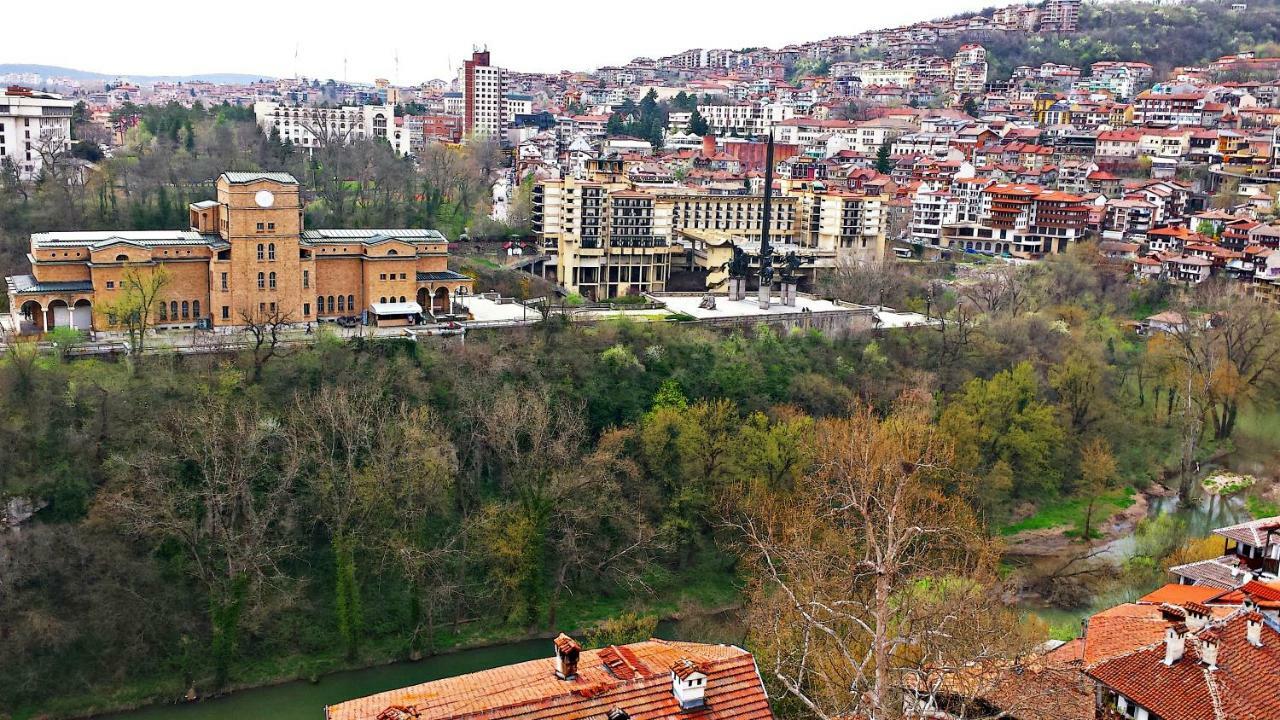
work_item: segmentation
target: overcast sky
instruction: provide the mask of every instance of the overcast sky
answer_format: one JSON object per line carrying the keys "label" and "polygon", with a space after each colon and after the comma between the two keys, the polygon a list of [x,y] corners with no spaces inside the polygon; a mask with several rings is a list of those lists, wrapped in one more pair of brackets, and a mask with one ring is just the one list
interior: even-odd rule
{"label": "overcast sky", "polygon": [[381,76],[403,85],[452,76],[473,45],[487,45],[497,65],[520,71],[590,70],[603,65],[623,64],[635,56],[657,57],[692,47],[771,47],[939,17],[1009,2],[1005,0],[861,0],[790,2],[755,0],[543,0],[518,2],[503,0],[375,0],[369,3],[332,0],[223,0],[210,4],[139,0],[108,6],[86,0],[52,0],[48,2],[16,2],[2,14],[9,31],[0,45],[0,62],[47,64],[121,75],[176,75],[233,72],[281,76],[301,75],[366,82]]}

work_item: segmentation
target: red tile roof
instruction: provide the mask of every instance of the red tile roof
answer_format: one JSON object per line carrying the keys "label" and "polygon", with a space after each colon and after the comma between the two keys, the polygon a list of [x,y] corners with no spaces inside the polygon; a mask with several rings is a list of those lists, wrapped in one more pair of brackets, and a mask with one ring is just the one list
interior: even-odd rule
{"label": "red tile roof", "polygon": [[1178,605],[1191,601],[1204,603],[1223,594],[1221,589],[1212,587],[1193,585],[1187,585],[1170,583],[1140,598],[1137,602],[1155,604],[1168,603]]}
{"label": "red tile roof", "polygon": [[[1224,620],[1212,622],[1201,632],[1187,634],[1184,657],[1170,665],[1165,664],[1165,647],[1162,639],[1125,654],[1092,664],[1086,670],[1088,675],[1165,720],[1269,720],[1280,717],[1280,694],[1275,687],[1280,674],[1280,633],[1264,622],[1261,629],[1261,648],[1247,641],[1246,626],[1252,614],[1238,611]],[[1216,666],[1212,669],[1203,662],[1204,644],[1215,641],[1218,645]]]}
{"label": "red tile roof", "polygon": [[[425,720],[461,719],[492,720],[515,718],[522,720],[601,720],[613,707],[626,711],[633,720],[657,720],[679,716],[691,720],[773,720],[766,693],[750,652],[731,646],[654,640],[582,652],[575,679],[563,681],[554,676],[554,660],[550,657],[426,683],[340,703],[326,708],[327,720],[375,720],[385,717]],[[707,676],[704,708],[681,711],[672,691],[671,670],[682,659],[697,664]],[[399,714],[382,715],[389,710]]]}

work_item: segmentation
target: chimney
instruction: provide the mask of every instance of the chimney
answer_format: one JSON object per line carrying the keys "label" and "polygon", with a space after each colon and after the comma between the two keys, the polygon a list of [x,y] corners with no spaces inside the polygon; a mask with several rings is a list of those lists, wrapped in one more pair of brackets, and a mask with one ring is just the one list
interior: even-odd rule
{"label": "chimney", "polygon": [[555,655],[555,671],[556,677],[562,680],[574,679],[577,675],[577,668],[581,648],[580,644],[562,632],[554,639]]}
{"label": "chimney", "polygon": [[1220,638],[1217,632],[1212,629],[1203,631],[1199,636],[1201,660],[1209,670],[1216,670]]}
{"label": "chimney", "polygon": [[705,704],[705,690],[707,675],[702,666],[687,658],[680,658],[672,667],[672,692],[682,711],[702,708]]}
{"label": "chimney", "polygon": [[711,157],[715,155],[717,147],[716,138],[712,133],[708,133],[702,137],[702,152],[704,157]]}
{"label": "chimney", "polygon": [[1210,611],[1208,607],[1200,603],[1192,601],[1185,604],[1184,608],[1186,611],[1186,625],[1191,632],[1197,632],[1203,628],[1208,622],[1210,615]]}
{"label": "chimney", "polygon": [[1261,637],[1263,621],[1263,617],[1258,611],[1251,611],[1245,615],[1246,625],[1246,636],[1248,643],[1255,647],[1262,647],[1262,641]]}
{"label": "chimney", "polygon": [[1180,623],[1173,623],[1166,629],[1165,638],[1165,656],[1164,665],[1171,666],[1178,662],[1183,656],[1185,648],[1185,640],[1186,626]]}

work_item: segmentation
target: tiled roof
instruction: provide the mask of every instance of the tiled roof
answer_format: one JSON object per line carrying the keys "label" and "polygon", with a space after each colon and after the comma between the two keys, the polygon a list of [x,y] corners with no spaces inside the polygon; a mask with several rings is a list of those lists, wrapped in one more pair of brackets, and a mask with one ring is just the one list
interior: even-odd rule
{"label": "tiled roof", "polygon": [[447,271],[417,271],[416,278],[418,282],[440,281],[461,280],[471,280],[469,276],[453,271],[445,270]]}
{"label": "tiled roof", "polygon": [[[431,682],[353,700],[325,708],[327,720],[375,720],[383,716],[418,720],[519,718],[523,720],[601,720],[614,708],[625,711],[632,720],[655,720],[678,717],[694,720],[772,720],[768,698],[751,654],[732,646],[652,640],[623,646],[582,652],[574,679],[560,681],[555,675],[550,642],[546,658]],[[682,658],[698,663],[706,673],[705,707],[682,712],[672,690],[671,669]],[[614,656],[625,660],[626,673],[615,673],[608,663]],[[399,710],[398,714],[382,715],[389,710]]]}
{"label": "tiled roof", "polygon": [[1280,541],[1280,516],[1275,517],[1263,518],[1215,530],[1214,533],[1233,540],[1257,547],[1263,547],[1270,543]]}
{"label": "tiled roof", "polygon": [[296,185],[299,182],[290,173],[284,172],[224,172],[221,176],[226,178],[230,183],[237,184],[249,183],[264,180],[268,180],[280,183]]}
{"label": "tiled roof", "polygon": [[438,230],[415,228],[413,229],[327,229],[307,230],[302,233],[302,241],[314,243],[353,241],[371,241],[378,237],[406,240],[425,240],[445,243],[446,239]]}
{"label": "tiled roof", "polygon": [[17,275],[7,278],[9,286],[15,294],[67,293],[84,292],[93,292],[93,286],[91,281],[38,282],[32,275]]}
{"label": "tiled roof", "polygon": [[1170,583],[1140,598],[1137,602],[1142,603],[1156,604],[1167,603],[1179,605],[1189,602],[1195,602],[1204,603],[1223,594],[1221,589],[1207,586],[1195,585],[1187,585]]}
{"label": "tiled roof", "polygon": [[1231,589],[1237,587],[1244,578],[1240,573],[1240,567],[1239,558],[1234,555],[1225,555],[1218,558],[1195,562],[1172,567],[1168,570],[1173,574],[1191,581],[1197,585],[1204,585],[1221,589]]}
{"label": "tiled roof", "polygon": [[172,245],[208,244],[219,237],[186,230],[112,231],[47,232],[32,234],[32,240],[35,248],[86,247],[105,247],[118,242],[126,242],[148,247]]}
{"label": "tiled roof", "polygon": [[[1280,717],[1280,694],[1276,690],[1276,681],[1280,674],[1280,633],[1264,621],[1261,631],[1261,648],[1248,643],[1246,632],[1248,613],[1237,611],[1225,619],[1211,623],[1199,632],[1187,634],[1184,657],[1170,665],[1165,664],[1165,647],[1163,641],[1156,641],[1127,653],[1089,665],[1087,674],[1165,720],[1265,720]],[[1203,661],[1203,644],[1216,640],[1218,647],[1216,667],[1211,670]]]}

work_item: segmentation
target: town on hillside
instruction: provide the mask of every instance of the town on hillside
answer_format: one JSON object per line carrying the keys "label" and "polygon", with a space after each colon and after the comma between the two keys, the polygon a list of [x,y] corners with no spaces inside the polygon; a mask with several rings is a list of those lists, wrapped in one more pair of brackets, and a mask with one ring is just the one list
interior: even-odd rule
{"label": "town on hillside", "polygon": [[[384,77],[312,77],[298,56],[326,20],[298,11],[291,78],[251,74],[113,76],[73,60],[92,40],[121,34],[127,13],[66,27],[60,65],[0,65],[0,720],[320,720],[1280,720],[1280,0],[1030,0],[933,3],[954,15],[870,29],[859,4],[767,9],[776,18],[809,11],[815,36],[776,47],[725,45],[742,8],[649,56],[595,56],[567,30],[567,7],[487,8],[527,36],[573,48],[576,65],[547,73],[488,18],[438,23],[427,9],[389,0],[391,22],[341,50]],[[607,30],[652,38],[698,13],[654,6]],[[446,78],[400,62],[404,39],[451,54]],[[464,45],[459,36],[478,27],[508,42]],[[229,27],[221,15],[194,23],[212,38]],[[189,21],[159,18],[156,27],[178,35]],[[231,71],[267,61],[242,50]]]}

